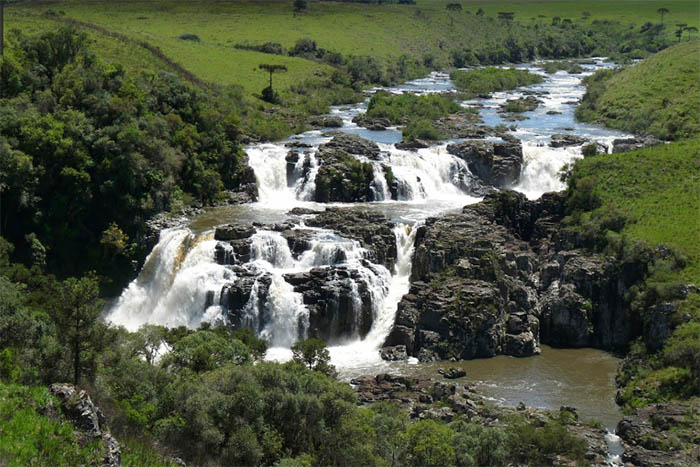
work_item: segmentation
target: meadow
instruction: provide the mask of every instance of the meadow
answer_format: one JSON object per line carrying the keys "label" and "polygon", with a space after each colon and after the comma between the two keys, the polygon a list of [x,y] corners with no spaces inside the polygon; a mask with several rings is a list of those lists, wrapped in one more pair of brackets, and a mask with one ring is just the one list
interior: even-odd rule
{"label": "meadow", "polygon": [[576,110],[576,115],[579,119],[601,123],[607,126],[638,134],[651,134],[659,138],[673,140],[691,137],[700,133],[700,40],[675,45],[634,66],[628,67],[619,72],[612,70],[599,73],[585,80],[588,91],[581,104]]}
{"label": "meadow", "polygon": [[[97,25],[158,47],[170,58],[206,81],[218,84],[239,84],[250,93],[258,93],[266,84],[267,75],[256,68],[262,63],[284,64],[289,71],[274,78],[281,89],[328,71],[329,67],[313,61],[234,48],[236,44],[276,42],[289,49],[301,38],[315,39],[319,46],[345,55],[370,56],[380,59],[396,58],[404,54],[442,66],[448,66],[450,50],[476,44],[495,43],[502,40],[503,24],[494,18],[502,11],[514,12],[516,22],[550,24],[553,17],[567,18],[576,23],[587,24],[597,20],[613,20],[637,25],[661,21],[656,9],[664,7],[670,10],[663,21],[668,25],[681,21],[698,27],[698,4],[693,1],[608,1],[498,2],[464,1],[461,11],[446,11],[447,0],[419,0],[417,5],[384,4],[380,5],[328,2],[310,3],[306,13],[293,14],[291,2],[257,2],[145,0],[110,2],[99,0],[65,0],[39,4],[23,3],[7,8],[7,28],[30,30],[53,27],[52,22],[69,18]],[[201,42],[179,40],[181,34],[195,34]],[[52,17],[36,18],[50,9],[57,14]],[[133,47],[124,44],[127,56],[133,52]],[[106,50],[107,54],[121,55],[120,50]],[[480,7],[485,12],[485,16],[475,16]],[[673,35],[671,26],[666,32]]]}

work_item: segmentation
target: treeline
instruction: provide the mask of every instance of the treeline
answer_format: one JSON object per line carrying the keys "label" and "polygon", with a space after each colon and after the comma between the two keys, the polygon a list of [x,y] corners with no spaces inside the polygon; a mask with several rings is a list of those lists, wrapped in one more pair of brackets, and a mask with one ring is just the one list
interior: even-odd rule
{"label": "treeline", "polygon": [[239,92],[235,90],[216,92],[193,87],[169,72],[129,74],[121,66],[103,62],[89,49],[86,35],[69,26],[37,36],[24,36],[18,33],[10,38],[10,47],[0,64],[0,179],[0,233],[17,247],[15,258],[62,275],[78,274],[88,269],[97,269],[101,274],[113,277],[127,268],[137,249],[145,220],[157,212],[180,209],[193,203],[211,204],[220,200],[227,190],[237,190],[254,180],[238,141],[242,130],[241,118],[248,111]]}

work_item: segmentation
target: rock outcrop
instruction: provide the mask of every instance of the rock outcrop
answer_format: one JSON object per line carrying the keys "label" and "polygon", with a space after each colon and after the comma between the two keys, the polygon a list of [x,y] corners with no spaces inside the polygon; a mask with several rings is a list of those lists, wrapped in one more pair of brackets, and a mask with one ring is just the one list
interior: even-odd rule
{"label": "rock outcrop", "polygon": [[627,416],[619,422],[616,431],[622,440],[625,451],[623,455],[623,461],[633,465],[654,467],[678,465],[700,465],[700,423],[697,418],[700,407],[697,402],[655,404],[645,408],[635,410],[633,414]]}
{"label": "rock outcrop", "polygon": [[624,346],[633,338],[640,335],[643,325],[640,318],[626,316],[624,297],[629,288],[643,279],[647,264],[621,263],[614,259],[592,254],[582,249],[577,236],[559,227],[564,214],[563,196],[555,193],[546,194],[538,201],[528,201],[523,195],[509,191],[503,191],[486,197],[482,203],[465,207],[462,213],[427,220],[417,233],[410,291],[399,304],[394,327],[386,341],[385,346],[405,345],[408,354],[424,361],[453,358],[462,359],[489,357],[499,354],[526,356],[539,353],[539,343],[557,346],[615,349]]}
{"label": "rock outcrop", "polygon": [[551,136],[550,146],[556,148],[581,145],[589,141],[587,139],[576,135],[570,134],[565,134],[559,133]]}
{"label": "rock outcrop", "polygon": [[360,160],[356,156],[369,160],[375,160],[380,152],[379,147],[374,143],[354,135],[347,135],[343,134],[334,137],[330,142],[320,146],[316,156],[320,164],[315,180],[316,187],[315,198],[316,202],[365,202],[374,200],[372,189],[372,184],[374,177],[374,167],[372,163]]}
{"label": "rock outcrop", "polygon": [[[549,421],[562,419],[562,413],[566,413],[567,422],[564,426],[569,433],[584,440],[587,448],[585,458],[592,465],[609,465],[606,461],[609,455],[607,444],[605,440],[606,430],[602,428],[595,428],[579,421],[574,408],[562,407],[557,411],[545,411],[527,407],[522,404],[515,408],[493,406],[469,384],[439,381],[426,377],[403,376],[387,374],[381,374],[374,376],[364,376],[353,379],[351,383],[355,388],[362,403],[388,401],[407,409],[412,419],[434,419],[449,422],[459,417],[483,426],[504,428],[509,424],[508,420],[519,419],[531,426],[533,430],[543,426]],[[563,465],[570,465],[565,459],[559,459]]]}
{"label": "rock outcrop", "polygon": [[[347,247],[323,248],[315,251],[323,256],[320,265],[304,272],[288,273],[283,276],[284,281],[300,295],[309,315],[296,324],[299,336],[318,337],[328,342],[368,335],[380,300],[378,289],[386,286],[397,257],[397,246],[392,224],[382,215],[364,209],[330,208],[324,211],[295,211],[310,218],[304,219],[308,226],[332,230],[347,240]],[[318,230],[300,228],[291,224],[255,225],[225,225],[217,228],[213,237],[218,241],[214,253],[217,264],[229,266],[236,279],[224,285],[218,294],[212,291],[208,294],[206,306],[219,305],[224,309],[227,322],[235,328],[248,327],[260,334],[271,320],[270,295],[274,280],[282,280],[250,260],[258,256],[261,243],[277,253],[286,245],[293,259],[298,261],[318,244]],[[348,261],[348,252],[358,255],[358,246],[362,248],[360,260]],[[260,231],[275,232],[262,238],[253,236]]]}
{"label": "rock outcrop", "polygon": [[657,145],[662,142],[656,138],[651,136],[645,137],[638,137],[615,139],[612,144],[612,153],[621,153],[640,149],[651,146]]}
{"label": "rock outcrop", "polygon": [[468,141],[457,144],[451,144],[447,146],[447,151],[465,161],[472,174],[477,177],[485,184],[501,188],[514,184],[519,179],[523,162],[522,143],[518,140],[507,140],[503,142],[477,141]]}
{"label": "rock outcrop", "polygon": [[92,401],[87,392],[68,384],[53,384],[49,391],[60,399],[64,414],[84,436],[92,440],[98,440],[103,446],[102,466],[114,467],[121,466],[121,452],[119,443],[105,428],[105,418],[101,411]]}

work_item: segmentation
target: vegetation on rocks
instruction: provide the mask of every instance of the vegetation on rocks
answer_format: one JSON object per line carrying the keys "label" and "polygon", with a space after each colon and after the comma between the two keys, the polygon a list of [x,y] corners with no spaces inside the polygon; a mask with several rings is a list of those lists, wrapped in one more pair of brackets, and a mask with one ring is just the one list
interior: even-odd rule
{"label": "vegetation on rocks", "polygon": [[607,126],[633,133],[653,136],[667,140],[677,140],[694,136],[700,134],[700,63],[697,58],[700,53],[700,41],[693,41],[674,46],[649,58],[638,64],[622,69],[602,70],[584,80],[588,90],[576,112],[576,116],[581,120],[601,123]]}
{"label": "vegetation on rocks", "polygon": [[431,94],[420,96],[407,93],[397,95],[386,92],[377,92],[369,100],[366,115],[371,118],[381,118],[389,120],[392,124],[404,124],[411,120],[420,119],[435,120],[441,117],[456,113],[463,110],[461,106],[448,96],[436,94]]}
{"label": "vegetation on rocks", "polygon": [[538,83],[542,81],[543,77],[525,70],[501,68],[495,67],[486,67],[467,71],[457,70],[451,73],[451,79],[454,81],[457,88],[469,95],[474,96],[486,95],[498,91],[502,91],[515,89],[519,87]]}

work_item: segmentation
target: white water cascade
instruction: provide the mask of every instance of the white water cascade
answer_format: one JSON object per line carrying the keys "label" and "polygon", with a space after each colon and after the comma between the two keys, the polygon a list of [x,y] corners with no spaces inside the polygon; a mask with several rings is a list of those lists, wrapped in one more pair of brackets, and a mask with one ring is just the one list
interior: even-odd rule
{"label": "white water cascade", "polygon": [[186,229],[169,229],[161,232],[159,242],[147,258],[140,274],[124,291],[110,313],[108,319],[112,322],[133,331],[145,324],[157,324],[170,327],[185,326],[196,328],[203,321],[215,321],[220,318],[220,311],[216,305],[205,310],[208,292],[218,293],[224,284],[235,279],[235,274],[229,269],[215,263],[213,251],[217,242],[213,238],[213,232],[197,235]]}
{"label": "white water cascade", "polygon": [[388,292],[379,306],[369,333],[364,339],[349,343],[345,345],[328,347],[332,362],[340,368],[366,368],[375,367],[383,363],[378,352],[393,326],[399,301],[409,290],[409,281],[417,229],[417,225],[409,226],[402,223],[393,228],[397,244],[397,258],[388,288]]}
{"label": "white water cascade", "polygon": [[[250,261],[241,266],[257,275],[248,302],[241,312],[243,325],[260,330],[259,335],[271,342],[270,358],[291,358],[289,349],[294,342],[306,336],[309,323],[309,311],[301,295],[285,279],[285,274],[304,273],[314,268],[340,266],[356,272],[357,280],[347,277],[336,279],[345,282],[351,292],[352,307],[356,322],[352,334],[356,336],[344,345],[333,347],[334,358],[343,359],[357,353],[356,346],[371,352],[371,356],[363,355],[363,361],[373,361],[379,358],[377,351],[391,328],[399,300],[407,291],[416,228],[400,224],[394,230],[398,248],[398,255],[393,275],[383,266],[366,261],[367,252],[357,241],[344,238],[324,229],[304,229],[313,231],[309,247],[295,259],[288,243],[279,232],[261,230],[250,237]],[[186,229],[172,229],[161,232],[160,240],[147,259],[139,277],[129,285],[109,314],[110,321],[134,331],[146,323],[174,327],[182,325],[196,329],[202,322],[226,322],[226,310],[219,305],[223,287],[237,279],[232,267],[216,264],[214,251],[217,245],[227,245],[214,240],[211,232],[197,235]],[[358,282],[363,283],[371,297],[373,325],[364,340],[359,341],[358,328],[362,301]],[[265,275],[270,276],[270,283],[261,307],[258,281]],[[264,309],[262,317],[257,312]]]}

